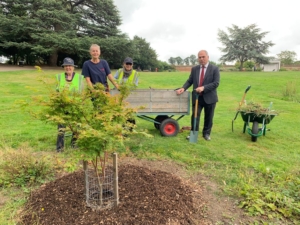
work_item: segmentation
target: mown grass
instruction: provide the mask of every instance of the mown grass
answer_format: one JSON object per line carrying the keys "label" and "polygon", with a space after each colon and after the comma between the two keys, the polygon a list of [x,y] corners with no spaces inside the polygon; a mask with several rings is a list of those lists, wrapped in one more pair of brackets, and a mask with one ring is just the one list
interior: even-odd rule
{"label": "mown grass", "polygon": [[[153,135],[153,138],[143,138],[135,135],[126,141],[127,149],[119,149],[120,154],[129,154],[135,157],[156,160],[165,158],[176,161],[191,171],[204,173],[220,185],[220,193],[239,197],[242,206],[250,213],[254,215],[267,215],[269,219],[288,218],[294,224],[300,217],[300,181],[299,177],[300,173],[299,164],[300,159],[299,124],[300,119],[299,110],[300,97],[297,82],[300,76],[299,72],[288,71],[280,72],[221,72],[221,82],[218,89],[219,99],[216,109],[211,142],[204,141],[199,134],[198,143],[190,143],[184,138],[189,134],[188,130],[178,134],[176,137],[162,137],[150,122],[137,118],[137,129],[146,130]],[[41,151],[53,154],[55,150],[56,126],[43,123],[32,117],[27,111],[22,109],[20,102],[27,101],[37,95],[47,95],[47,88],[38,81],[38,77],[44,77],[52,82],[57,71],[48,70],[41,73],[34,71],[0,72],[0,88],[3,93],[0,97],[1,110],[0,115],[0,148],[9,147],[15,149],[25,146],[35,152]],[[251,88],[247,94],[246,100],[258,102],[267,107],[273,101],[273,108],[280,112],[267,127],[271,130],[266,132],[266,136],[259,137],[257,142],[251,142],[250,135],[242,133],[243,121],[239,116],[234,122],[234,133],[230,128],[245,89],[250,84]],[[141,72],[140,77],[140,83],[139,88],[172,89],[180,87],[188,77],[189,72],[167,72],[157,73]],[[180,126],[190,126],[190,116],[186,116],[179,120]],[[12,208],[4,206],[5,211]],[[38,106],[29,108],[34,111]],[[21,206],[16,203],[15,208]],[[2,219],[0,224],[5,224]],[[286,93],[291,89],[291,93]],[[9,200],[7,204],[12,204]]]}

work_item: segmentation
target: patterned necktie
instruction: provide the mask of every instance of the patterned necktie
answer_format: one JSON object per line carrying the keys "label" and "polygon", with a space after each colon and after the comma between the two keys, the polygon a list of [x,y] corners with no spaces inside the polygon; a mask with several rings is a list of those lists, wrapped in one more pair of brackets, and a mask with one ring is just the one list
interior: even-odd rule
{"label": "patterned necktie", "polygon": [[201,75],[200,76],[199,87],[201,87],[203,83],[204,75],[205,66],[202,66]]}

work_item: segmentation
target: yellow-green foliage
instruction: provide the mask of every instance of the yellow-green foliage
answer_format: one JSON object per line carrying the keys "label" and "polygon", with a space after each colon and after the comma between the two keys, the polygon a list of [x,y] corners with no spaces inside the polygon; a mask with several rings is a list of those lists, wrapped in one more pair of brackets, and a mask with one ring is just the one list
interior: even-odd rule
{"label": "yellow-green foliage", "polygon": [[25,149],[19,149],[15,150],[11,149],[5,150],[7,151],[2,152],[0,164],[0,186],[22,186],[42,182],[46,179],[52,177],[53,173],[52,167],[48,157],[41,157]]}
{"label": "yellow-green foliage", "polygon": [[97,84],[92,89],[88,88],[80,92],[73,91],[66,88],[58,92],[54,90],[50,90],[48,98],[34,98],[34,104],[42,106],[37,114],[38,118],[44,121],[56,124],[64,124],[66,131],[71,131],[76,139],[77,150],[72,151],[71,158],[74,159],[91,161],[95,168],[101,170],[101,168],[97,168],[99,164],[103,165],[109,153],[116,151],[116,148],[123,145],[123,138],[131,134],[135,125],[128,122],[134,115],[135,109],[128,107],[126,101],[124,101],[134,87],[127,84],[119,84],[119,93],[112,95],[105,91],[103,84]]}

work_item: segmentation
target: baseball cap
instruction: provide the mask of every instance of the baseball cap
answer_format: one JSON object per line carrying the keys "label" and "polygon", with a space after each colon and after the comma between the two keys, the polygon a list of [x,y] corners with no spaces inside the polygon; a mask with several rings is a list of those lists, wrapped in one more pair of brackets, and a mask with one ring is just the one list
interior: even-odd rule
{"label": "baseball cap", "polygon": [[133,62],[132,58],[128,57],[126,59],[125,57],[124,63],[129,63],[133,64]]}

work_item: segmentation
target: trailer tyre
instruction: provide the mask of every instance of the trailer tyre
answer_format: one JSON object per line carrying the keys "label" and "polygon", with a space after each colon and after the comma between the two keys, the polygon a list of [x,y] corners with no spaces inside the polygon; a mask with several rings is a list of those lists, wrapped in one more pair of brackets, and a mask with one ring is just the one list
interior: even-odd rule
{"label": "trailer tyre", "polygon": [[[258,126],[258,122],[256,121],[254,121],[252,125],[252,134],[253,134],[257,135],[259,130]],[[257,140],[257,136],[255,136],[251,135],[251,138],[252,142],[256,142]]]}
{"label": "trailer tyre", "polygon": [[166,137],[176,136],[178,134],[179,130],[179,125],[177,121],[171,118],[170,118],[163,120],[163,121],[160,126],[160,131],[162,136],[168,136]]}
{"label": "trailer tyre", "polygon": [[158,130],[160,129],[160,126],[162,122],[166,119],[170,118],[166,115],[158,115],[157,117],[156,115],[155,121],[159,122],[160,124],[154,123],[155,128]]}

